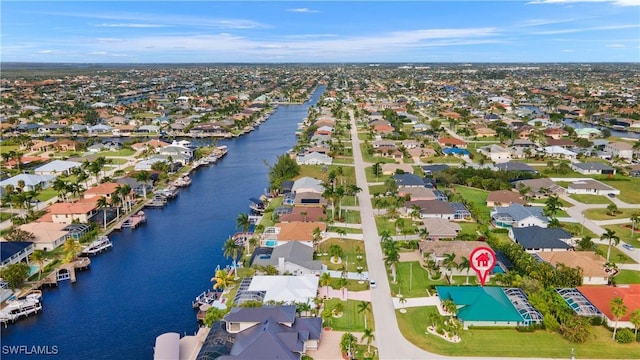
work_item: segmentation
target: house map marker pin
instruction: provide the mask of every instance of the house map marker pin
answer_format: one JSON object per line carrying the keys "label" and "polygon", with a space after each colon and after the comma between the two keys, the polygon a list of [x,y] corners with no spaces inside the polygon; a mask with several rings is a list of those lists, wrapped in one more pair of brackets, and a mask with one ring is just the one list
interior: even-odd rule
{"label": "house map marker pin", "polygon": [[489,273],[494,267],[496,263],[496,257],[495,253],[491,248],[487,247],[478,247],[471,252],[470,257],[470,266],[478,275],[481,285],[484,286],[487,277]]}

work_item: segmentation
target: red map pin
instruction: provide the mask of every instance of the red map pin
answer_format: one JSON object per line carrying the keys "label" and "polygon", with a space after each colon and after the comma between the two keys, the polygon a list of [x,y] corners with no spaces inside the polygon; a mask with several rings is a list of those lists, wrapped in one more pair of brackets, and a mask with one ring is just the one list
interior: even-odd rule
{"label": "red map pin", "polygon": [[484,286],[487,277],[489,273],[494,267],[496,263],[496,257],[495,253],[491,248],[487,247],[478,247],[471,252],[470,257],[470,263],[471,267],[478,275],[481,285]]}

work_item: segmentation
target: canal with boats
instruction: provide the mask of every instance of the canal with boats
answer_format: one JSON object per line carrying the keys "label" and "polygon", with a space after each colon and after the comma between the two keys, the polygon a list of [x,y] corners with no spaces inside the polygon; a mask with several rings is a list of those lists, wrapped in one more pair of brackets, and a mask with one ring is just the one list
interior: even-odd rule
{"label": "canal with boats", "polygon": [[8,355],[5,346],[19,345],[56,347],[57,357],[63,359],[152,359],[155,337],[166,332],[194,335],[198,327],[191,303],[195,296],[212,286],[210,280],[217,265],[231,264],[222,254],[222,245],[227,238],[236,232],[235,221],[238,214],[249,212],[249,198],[261,195],[268,185],[268,169],[263,161],[273,164],[278,156],[294,147],[296,124],[306,117],[309,106],[316,104],[325,87],[319,86],[306,104],[281,105],[269,119],[253,132],[238,138],[218,141],[218,145],[226,145],[229,149],[227,156],[216,164],[198,169],[191,174],[191,186],[182,190],[176,199],[163,208],[146,210],[147,223],[135,229],[111,233],[113,249],[93,258],[90,270],[77,273],[77,283],[63,282],[57,287],[43,290],[43,312],[2,329],[2,359],[35,358],[26,354]]}

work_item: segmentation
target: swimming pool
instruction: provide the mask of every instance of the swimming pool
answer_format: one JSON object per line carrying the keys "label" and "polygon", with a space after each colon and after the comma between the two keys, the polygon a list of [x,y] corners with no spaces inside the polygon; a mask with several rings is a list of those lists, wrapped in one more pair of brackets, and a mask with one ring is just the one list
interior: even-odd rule
{"label": "swimming pool", "polygon": [[271,257],[271,255],[267,254],[262,254],[258,255],[258,258],[261,259],[270,259]]}
{"label": "swimming pool", "polygon": [[268,240],[265,242],[265,246],[270,247],[275,247],[277,244],[277,240]]}
{"label": "swimming pool", "polygon": [[503,266],[500,262],[496,262],[496,263],[492,271],[492,274],[499,274],[506,273],[506,272]]}
{"label": "swimming pool", "polygon": [[33,275],[38,273],[39,271],[39,266],[35,265],[29,265],[30,271],[28,277],[32,276]]}

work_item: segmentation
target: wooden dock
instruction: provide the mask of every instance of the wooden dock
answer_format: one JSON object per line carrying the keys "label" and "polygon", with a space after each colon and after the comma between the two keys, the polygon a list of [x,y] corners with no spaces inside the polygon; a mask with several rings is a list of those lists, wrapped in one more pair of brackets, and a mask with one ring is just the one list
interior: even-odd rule
{"label": "wooden dock", "polygon": [[135,214],[130,215],[130,216],[125,218],[114,225],[114,230],[121,230],[124,228],[129,228],[134,229],[141,224],[146,222],[146,214],[142,211],[140,211]]}
{"label": "wooden dock", "polygon": [[76,271],[80,271],[88,269],[91,263],[90,259],[85,257],[81,257],[74,261],[60,266],[53,272],[43,279],[41,285],[53,286],[57,286],[59,281],[69,280],[73,283],[75,283],[77,279],[76,276]]}

